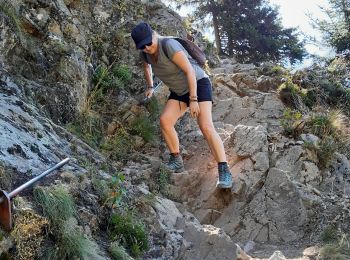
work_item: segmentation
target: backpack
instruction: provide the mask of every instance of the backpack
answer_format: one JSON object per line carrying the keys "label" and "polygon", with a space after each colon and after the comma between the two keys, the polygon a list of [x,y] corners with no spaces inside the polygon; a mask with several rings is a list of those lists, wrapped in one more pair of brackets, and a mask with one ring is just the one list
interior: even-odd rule
{"label": "backpack", "polygon": [[[170,59],[166,48],[166,43],[169,39],[173,39],[178,41],[184,48],[193,59],[202,67],[204,67],[206,63],[206,56],[204,52],[197,45],[191,41],[187,39],[179,38],[175,37],[171,37],[169,38],[165,38],[161,40],[161,44],[163,51],[168,59]],[[148,62],[146,53],[142,52],[145,59]]]}

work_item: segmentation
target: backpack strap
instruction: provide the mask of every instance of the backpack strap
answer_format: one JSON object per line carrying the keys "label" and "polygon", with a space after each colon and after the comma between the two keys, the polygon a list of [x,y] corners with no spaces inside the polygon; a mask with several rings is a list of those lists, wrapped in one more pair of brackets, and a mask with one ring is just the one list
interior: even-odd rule
{"label": "backpack strap", "polygon": [[166,46],[168,40],[172,38],[165,38],[161,40],[161,43],[162,49],[167,58],[170,60]]}
{"label": "backpack strap", "polygon": [[145,61],[149,64],[151,63],[149,62],[147,56],[145,52],[141,51],[142,54]]}

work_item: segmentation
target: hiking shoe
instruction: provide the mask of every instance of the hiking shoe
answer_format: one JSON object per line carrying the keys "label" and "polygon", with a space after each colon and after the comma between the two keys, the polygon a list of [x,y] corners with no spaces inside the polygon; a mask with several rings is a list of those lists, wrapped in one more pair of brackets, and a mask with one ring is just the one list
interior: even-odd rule
{"label": "hiking shoe", "polygon": [[173,172],[178,173],[185,171],[183,161],[181,155],[173,156],[175,155],[170,154],[170,157],[168,163],[164,164],[165,169]]}
{"label": "hiking shoe", "polygon": [[231,188],[232,186],[233,181],[232,180],[232,176],[229,168],[227,164],[221,165],[219,163],[218,170],[218,181],[216,185],[217,188]]}

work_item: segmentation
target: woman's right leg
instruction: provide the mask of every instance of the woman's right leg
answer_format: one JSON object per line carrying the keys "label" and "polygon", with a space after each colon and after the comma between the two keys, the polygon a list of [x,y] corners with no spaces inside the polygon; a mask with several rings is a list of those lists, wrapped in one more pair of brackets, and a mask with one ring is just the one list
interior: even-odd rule
{"label": "woman's right leg", "polygon": [[187,107],[186,103],[178,101],[179,100],[169,99],[166,104],[160,117],[160,125],[162,133],[163,136],[170,152],[171,153],[179,153],[179,141],[177,133],[175,130],[175,125],[178,119],[186,112],[187,108]]}

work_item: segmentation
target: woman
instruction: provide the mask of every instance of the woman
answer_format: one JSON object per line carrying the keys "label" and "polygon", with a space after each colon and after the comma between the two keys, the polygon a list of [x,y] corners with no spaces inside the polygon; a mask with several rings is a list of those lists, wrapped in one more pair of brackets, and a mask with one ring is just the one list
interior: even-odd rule
{"label": "woman", "polygon": [[153,93],[153,87],[152,72],[169,87],[171,93],[160,118],[161,131],[170,152],[170,157],[169,162],[165,165],[169,170],[177,172],[184,171],[183,161],[180,152],[178,135],[174,127],[177,121],[186,111],[188,107],[192,117],[196,118],[201,131],[209,146],[218,164],[219,177],[218,178],[217,187],[222,188],[232,188],[232,177],[227,162],[223,144],[221,139],[214,127],[212,120],[212,95],[211,84],[207,74],[204,71],[189,55],[180,43],[174,39],[169,39],[165,41],[166,54],[164,53],[162,43],[163,37],[152,31],[151,27],[146,23],[140,22],[132,31],[131,35],[135,43],[137,49],[141,50],[140,56],[143,60],[143,68],[147,85],[146,96],[151,97]]}

